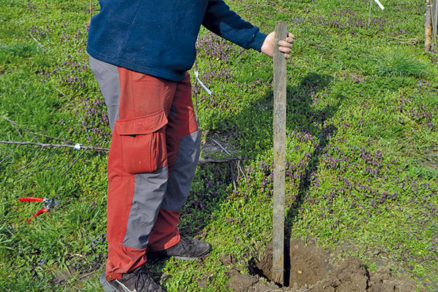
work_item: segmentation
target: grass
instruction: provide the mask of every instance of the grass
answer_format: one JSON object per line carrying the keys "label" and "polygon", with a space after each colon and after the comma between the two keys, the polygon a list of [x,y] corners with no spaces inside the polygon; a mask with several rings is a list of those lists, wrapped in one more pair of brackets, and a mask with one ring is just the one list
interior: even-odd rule
{"label": "grass", "polygon": [[[266,32],[273,30],[276,20],[287,20],[296,38],[292,61],[288,64],[287,171],[287,228],[294,238],[313,238],[321,247],[342,250],[361,259],[372,270],[387,267],[414,280],[418,288],[432,291],[438,289],[437,229],[438,147],[437,55],[422,52],[424,3],[418,0],[387,1],[384,12],[373,8],[368,26],[368,1],[276,1],[270,5],[256,0],[227,1],[233,9]],[[184,208],[180,228],[186,233],[208,241],[213,245],[212,255],[201,262],[179,262],[173,259],[151,263],[157,272],[156,277],[168,291],[226,290],[229,267],[220,262],[223,256],[233,254],[236,259],[231,266],[246,271],[247,262],[264,250],[271,237],[272,175],[272,67],[270,59],[253,51],[245,51],[202,30],[198,43],[198,67],[201,79],[214,92],[211,97],[196,84],[192,88],[198,99],[200,123],[204,142],[218,136],[235,155],[244,158],[239,165],[203,165],[198,168],[190,197]],[[103,271],[106,253],[105,231],[106,193],[106,153],[0,144],[0,267],[0,291],[99,291],[98,275]],[[88,20],[98,9],[98,3],[86,1],[48,1],[0,0],[0,57],[0,140],[7,140],[109,146],[110,136],[103,102],[96,83],[88,67],[85,50]],[[20,203],[16,198],[29,196],[56,197],[60,202],[55,211],[25,223],[41,206],[36,203]]]}
{"label": "grass", "polygon": [[396,49],[388,52],[384,52],[382,56],[377,60],[378,66],[377,71],[378,75],[403,76],[411,76],[419,78],[423,77],[427,75],[426,68],[427,70],[427,65],[414,59],[414,57],[405,50],[400,49]]}

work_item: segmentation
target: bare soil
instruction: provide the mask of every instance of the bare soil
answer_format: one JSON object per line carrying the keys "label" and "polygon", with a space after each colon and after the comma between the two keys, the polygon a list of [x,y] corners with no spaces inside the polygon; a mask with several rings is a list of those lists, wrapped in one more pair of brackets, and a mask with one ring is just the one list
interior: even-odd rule
{"label": "bare soil", "polygon": [[360,291],[383,292],[408,292],[416,290],[416,286],[414,281],[408,278],[396,278],[389,269],[385,269],[375,272],[370,272],[359,259],[348,256],[340,256],[333,252],[323,250],[312,243],[306,243],[300,240],[290,240],[290,246],[285,247],[288,252],[287,260],[285,264],[285,286],[281,287],[271,281],[272,255],[272,247],[268,246],[264,257],[260,260],[255,259],[251,261],[249,270],[252,275],[245,275],[236,270],[230,272],[231,278],[227,287],[234,291],[291,291],[302,292],[306,291],[313,292],[351,292]]}

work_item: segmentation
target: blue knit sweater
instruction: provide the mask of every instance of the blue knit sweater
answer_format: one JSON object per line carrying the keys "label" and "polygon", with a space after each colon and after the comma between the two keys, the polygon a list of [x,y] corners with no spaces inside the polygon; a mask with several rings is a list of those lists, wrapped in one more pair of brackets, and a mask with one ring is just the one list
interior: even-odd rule
{"label": "blue knit sweater", "polygon": [[92,18],[89,31],[87,51],[90,55],[99,60],[139,72],[175,81],[182,80],[186,71],[192,67],[196,56],[195,44],[201,25],[222,37],[235,43],[245,48],[251,48],[259,51],[266,35],[259,32],[258,28],[243,20],[221,0],[100,0],[101,11]]}

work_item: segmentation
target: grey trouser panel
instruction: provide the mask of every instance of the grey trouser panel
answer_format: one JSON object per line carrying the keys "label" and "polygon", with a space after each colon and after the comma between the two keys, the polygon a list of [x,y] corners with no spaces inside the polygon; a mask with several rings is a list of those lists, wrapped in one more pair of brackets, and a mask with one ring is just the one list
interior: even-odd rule
{"label": "grey trouser panel", "polygon": [[168,182],[167,191],[163,201],[162,208],[172,210],[180,210],[186,200],[189,193],[191,185],[200,153],[200,137],[199,132],[196,132],[181,138],[176,161]]}
{"label": "grey trouser panel", "polygon": [[90,56],[89,55],[89,60],[90,64],[93,74],[98,82],[100,88],[106,104],[108,112],[109,125],[112,131],[114,128],[115,120],[119,119],[119,115],[118,111],[120,99],[120,80],[118,70],[116,66],[100,61]]}

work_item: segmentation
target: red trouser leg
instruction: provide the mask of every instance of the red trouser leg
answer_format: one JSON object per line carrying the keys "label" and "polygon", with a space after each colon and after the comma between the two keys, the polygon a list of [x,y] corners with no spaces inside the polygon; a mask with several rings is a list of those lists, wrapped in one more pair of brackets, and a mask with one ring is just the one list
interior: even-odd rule
{"label": "red trouser leg", "polygon": [[166,130],[167,151],[168,157],[169,178],[166,193],[155,225],[151,233],[148,246],[152,250],[162,250],[171,247],[179,242],[180,238],[177,226],[179,222],[180,209],[186,200],[189,193],[196,166],[199,156],[199,151],[200,140],[197,123],[195,118],[191,96],[190,76],[187,74],[185,78],[177,84],[175,94],[168,118],[168,124]]}
{"label": "red trouser leg", "polygon": [[108,161],[108,199],[107,218],[108,258],[106,268],[106,275],[108,280],[121,278],[123,274],[128,272],[143,264],[146,260],[145,253],[150,234],[155,222],[166,191],[168,178],[168,167],[166,134],[167,120],[174,97],[177,83],[135,72],[122,68],[117,68],[120,80],[120,99],[118,111],[120,119],[115,122]]}
{"label": "red trouser leg", "polygon": [[199,138],[190,95],[190,79],[188,75],[182,82],[172,82],[117,67],[90,57],[90,63],[93,73],[98,81],[108,107],[110,125],[113,129],[113,133],[108,162],[108,198],[107,221],[108,257],[106,268],[106,275],[108,280],[121,278],[123,274],[131,271],[146,261],[145,251],[147,246],[156,250],[165,249],[178,243],[180,237],[178,232],[179,210],[187,198],[199,155]]}

